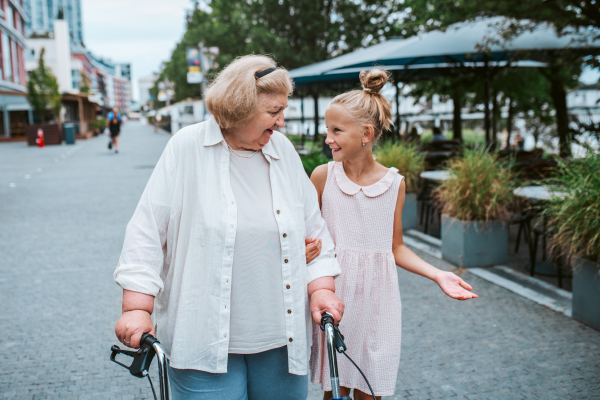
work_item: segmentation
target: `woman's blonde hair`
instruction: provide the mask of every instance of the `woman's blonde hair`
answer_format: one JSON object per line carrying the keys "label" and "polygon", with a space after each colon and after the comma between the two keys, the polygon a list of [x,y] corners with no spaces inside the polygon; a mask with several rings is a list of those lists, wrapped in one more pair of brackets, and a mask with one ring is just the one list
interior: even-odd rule
{"label": "woman's blonde hair", "polygon": [[334,104],[339,104],[343,105],[352,117],[365,124],[374,128],[375,133],[374,140],[378,140],[384,131],[388,129],[393,125],[391,113],[391,102],[384,96],[380,92],[389,79],[391,74],[387,71],[379,69],[374,69],[369,71],[361,71],[359,77],[364,90],[355,90],[336,96],[331,102],[328,107]]}
{"label": "woman's blonde hair", "polygon": [[287,70],[283,68],[279,68],[257,79],[255,75],[260,72],[273,67],[277,67],[276,63],[272,58],[262,55],[246,55],[236,59],[229,64],[218,74],[213,82],[208,86],[204,98],[207,110],[213,115],[219,126],[223,129],[228,129],[242,125],[254,116],[257,109],[259,93],[272,94],[286,93],[289,97],[293,91],[293,82]]}

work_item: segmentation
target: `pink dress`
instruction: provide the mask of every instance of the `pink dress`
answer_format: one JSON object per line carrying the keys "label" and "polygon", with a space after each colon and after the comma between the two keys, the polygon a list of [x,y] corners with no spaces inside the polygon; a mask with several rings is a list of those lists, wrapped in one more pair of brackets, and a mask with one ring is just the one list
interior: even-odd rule
{"label": "pink dress", "polygon": [[[371,186],[361,187],[350,180],[345,173],[341,162],[329,162],[328,173],[322,199],[322,213],[335,244],[337,257],[342,273],[335,278],[336,293],[346,305],[340,328],[348,348],[347,353],[367,376],[376,396],[388,396],[394,393],[400,359],[401,337],[401,306],[396,265],[392,249],[394,215],[400,182],[403,178],[394,167],[380,180]],[[331,391],[327,352],[324,332],[313,322],[313,342],[310,362],[312,383],[320,383],[324,391]],[[370,394],[369,388],[357,369],[341,354],[337,355],[340,385]]]}

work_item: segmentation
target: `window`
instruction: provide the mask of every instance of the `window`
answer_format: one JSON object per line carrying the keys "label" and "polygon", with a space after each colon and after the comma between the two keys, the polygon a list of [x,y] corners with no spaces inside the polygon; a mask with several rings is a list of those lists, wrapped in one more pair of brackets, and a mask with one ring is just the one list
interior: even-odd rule
{"label": "window", "polygon": [[13,61],[14,81],[16,84],[20,84],[20,77],[19,60],[17,52],[17,47],[15,42],[11,40],[11,56]]}
{"label": "window", "polygon": [[8,35],[3,32],[2,35],[2,44],[3,62],[3,66],[5,73],[5,81],[12,81],[12,64],[10,47]]}
{"label": "window", "polygon": [[8,6],[6,9],[6,20],[9,26],[14,28],[15,27],[14,14],[14,10],[12,6]]}

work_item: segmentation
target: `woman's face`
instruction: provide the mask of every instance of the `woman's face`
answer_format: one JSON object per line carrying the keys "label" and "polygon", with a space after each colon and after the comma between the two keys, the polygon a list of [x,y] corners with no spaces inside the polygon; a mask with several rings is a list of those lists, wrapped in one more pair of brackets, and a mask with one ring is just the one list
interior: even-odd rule
{"label": "woman's face", "polygon": [[238,148],[242,148],[248,150],[260,150],[268,143],[274,130],[284,126],[284,117],[283,112],[286,107],[287,109],[288,97],[286,93],[278,94],[259,94],[257,112],[247,125],[232,130],[234,143]]}
{"label": "woman's face", "polygon": [[352,158],[360,152],[364,151],[367,146],[363,146],[363,142],[368,141],[368,135],[365,135],[365,126],[349,116],[343,106],[337,104],[333,104],[328,107],[325,114],[325,120],[327,127],[327,133],[326,144],[329,145],[332,151],[334,161],[339,162]]}

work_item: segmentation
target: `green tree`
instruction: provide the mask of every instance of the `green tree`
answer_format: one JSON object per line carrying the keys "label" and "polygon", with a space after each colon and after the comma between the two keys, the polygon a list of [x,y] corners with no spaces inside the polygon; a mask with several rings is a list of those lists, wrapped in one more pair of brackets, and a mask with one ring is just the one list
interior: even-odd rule
{"label": "green tree", "polygon": [[[247,54],[270,54],[284,67],[292,69],[327,59],[376,42],[384,38],[393,26],[389,24],[393,19],[399,3],[391,0],[295,0],[265,0],[248,2],[243,0],[214,0],[210,3],[211,11],[207,12],[197,7],[188,14],[186,32],[174,51],[157,81],[167,78],[175,84],[175,101],[200,95],[200,85],[188,85],[186,77],[187,70],[185,49],[189,46],[197,46],[200,41],[207,47],[220,47],[216,63],[221,68],[237,57]],[[209,81],[216,71],[212,70],[207,73]]]}
{"label": "green tree", "polygon": [[88,94],[90,91],[90,82],[86,75],[85,75],[84,71],[81,71],[80,74],[81,80],[79,85],[79,89],[81,93]]}
{"label": "green tree", "polygon": [[[492,0],[404,0],[406,18],[395,28],[394,33],[404,36],[411,36],[418,33],[435,29],[443,29],[454,23],[481,17],[503,16],[511,18],[502,28],[503,38],[508,40],[525,31],[533,29],[541,23],[545,23],[554,28],[558,35],[563,35],[573,28],[600,28],[600,13],[596,0],[529,0],[525,1],[519,0],[496,1]],[[570,152],[571,131],[569,125],[566,97],[567,90],[575,86],[583,65],[598,65],[598,59],[593,49],[586,51],[565,49],[561,51],[548,52],[543,60],[550,65],[542,74],[550,84],[549,92],[556,115],[556,122],[561,156],[568,156]],[[600,30],[595,30],[590,36],[598,38]],[[524,52],[519,56],[528,59],[531,55]],[[486,46],[483,42],[482,51]]]}
{"label": "green tree", "polygon": [[31,71],[27,82],[28,93],[27,97],[29,102],[32,106],[37,116],[43,124],[45,121],[46,110],[51,109],[55,117],[60,116],[61,102],[61,95],[59,91],[59,86],[56,78],[49,67],[46,66],[44,60],[45,48],[42,48],[39,59],[37,68]]}

